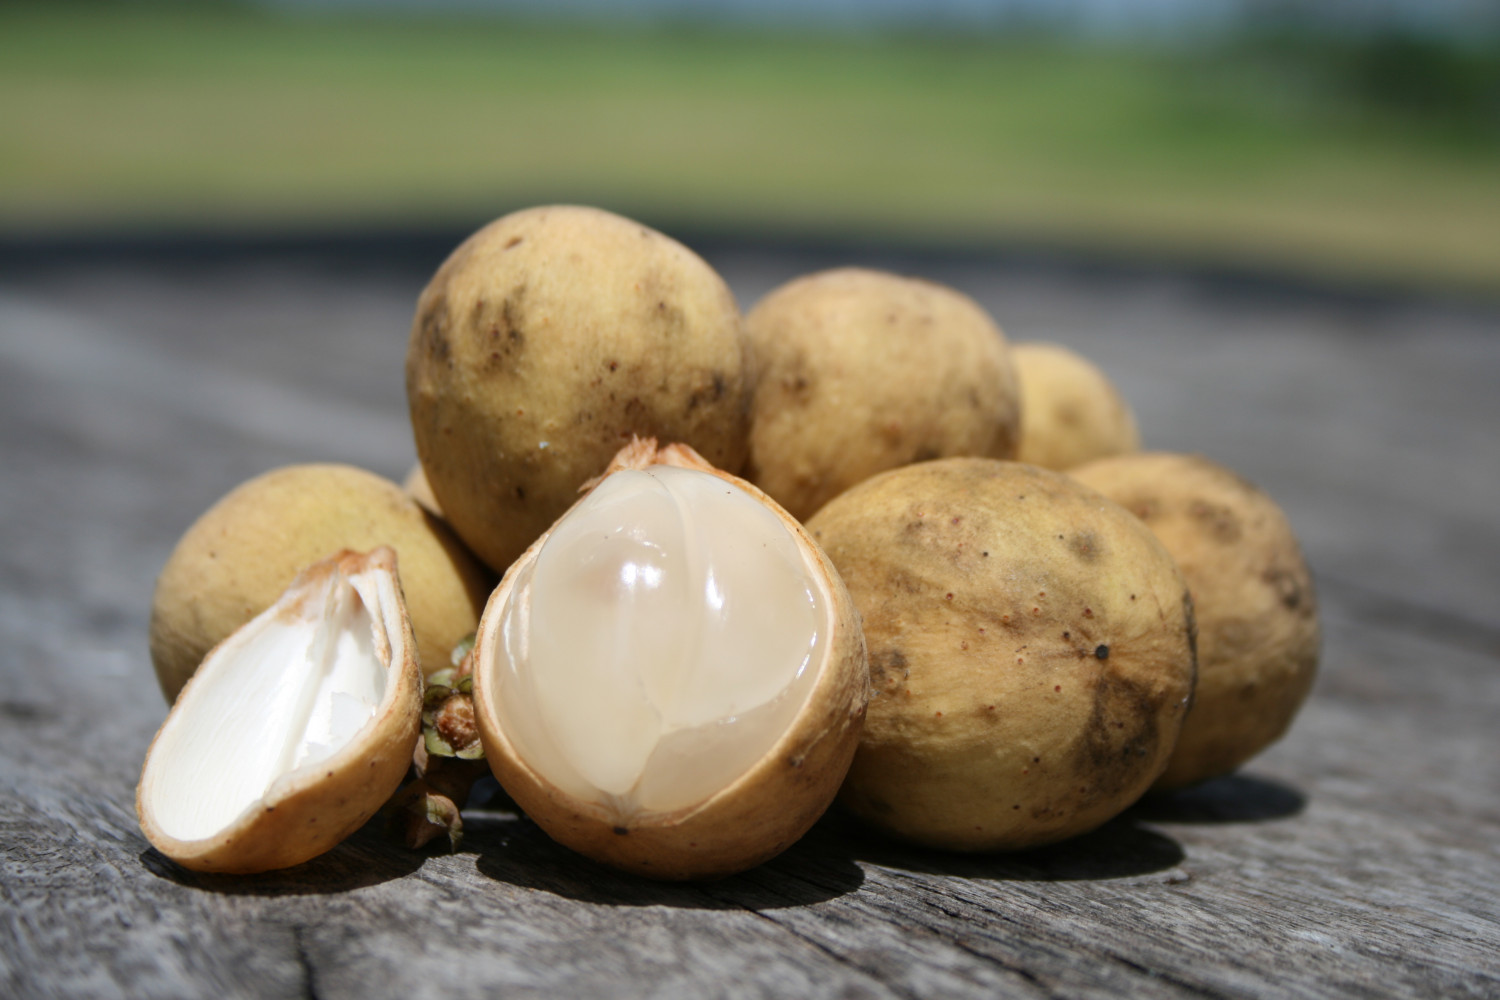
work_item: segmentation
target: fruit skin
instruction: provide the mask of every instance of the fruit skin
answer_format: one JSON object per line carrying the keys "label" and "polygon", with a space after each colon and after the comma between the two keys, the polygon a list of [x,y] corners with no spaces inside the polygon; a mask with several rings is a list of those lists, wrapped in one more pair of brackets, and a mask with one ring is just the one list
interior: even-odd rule
{"label": "fruit skin", "polygon": [[401,484],[402,489],[427,511],[440,518],[442,517],[442,511],[433,493],[419,462],[411,467]]}
{"label": "fruit skin", "polygon": [[749,394],[741,318],[730,289],[711,267],[683,246],[645,226],[594,208],[552,205],[513,213],[481,229],[454,251],[420,295],[407,356],[406,382],[417,451],[434,494],[453,529],[494,569],[501,572],[573,503],[580,483],[601,473],[617,450],[635,434],[687,442],[720,468],[738,471],[745,460]]}
{"label": "fruit skin", "polygon": [[802,521],[840,492],[879,472],[913,462],[958,455],[1013,458],[1019,435],[1020,406],[1016,381],[1004,335],[982,308],[958,291],[930,282],[867,269],[843,268],[801,277],[771,292],[746,315],[746,328],[755,361],[755,389],[747,476]]}
{"label": "fruit skin", "polygon": [[396,549],[423,670],[434,671],[448,666],[449,651],[474,629],[494,579],[441,521],[424,511],[397,485],[370,472],[344,465],[317,464],[283,467],[245,482],[217,502],[190,527],[172,552],[158,580],[153,600],[150,628],[150,653],[164,697],[171,703],[210,649],[274,602],[301,569],[342,549],[365,551],[384,544]]}
{"label": "fruit skin", "polygon": [[1059,471],[1099,458],[1140,450],[1140,434],[1131,408],[1105,374],[1089,360],[1062,345],[1043,342],[1021,342],[1013,345],[1012,354],[1020,385],[1022,405],[1021,434],[1017,460]]}
{"label": "fruit skin", "polygon": [[[161,830],[146,807],[153,754],[176,712],[191,711],[194,682],[190,679],[148,751],[136,797],[137,817],[152,846],[185,868],[203,872],[249,874],[299,865],[335,847],[370,819],[394,793],[407,772],[421,728],[422,683],[410,619],[402,609],[402,655],[392,657],[386,691],[376,715],[361,729],[362,736],[312,768],[303,768],[276,781],[259,804],[214,837],[183,842]],[[351,574],[374,564],[396,572],[396,554],[384,546],[364,555],[345,550],[309,567],[291,583],[292,588],[339,569]]]}
{"label": "fruit skin", "polygon": [[880,829],[922,845],[966,851],[1020,849],[1058,841],[1101,825],[1136,800],[1164,769],[1191,697],[1195,670],[1192,604],[1172,559],[1144,526],[1123,508],[1059,474],[1013,462],[957,458],[913,465],[876,476],[830,502],[807,525],[844,578],[864,621],[874,690],[861,744],[839,799],[851,812]]}
{"label": "fruit skin", "polygon": [[1146,453],[1101,460],[1071,471],[1071,476],[1117,501],[1142,519],[1175,558],[1194,597],[1199,630],[1200,673],[1196,699],[1165,773],[1155,785],[1158,790],[1175,789],[1230,772],[1283,735],[1312,687],[1319,657],[1320,633],[1316,596],[1310,573],[1285,515],[1268,495],[1227,468],[1200,456],[1164,453]]}
{"label": "fruit skin", "polygon": [[540,550],[546,536],[535,542],[505,576],[486,608],[475,644],[474,702],[486,758],[505,792],[555,841],[597,861],[653,879],[680,880],[717,878],[744,871],[774,857],[801,837],[832,803],[856,750],[870,692],[864,639],[855,607],[831,563],[799,524],[750,483],[711,467],[690,449],[672,445],[658,453],[653,442],[635,442],[622,451],[608,471],[666,463],[711,472],[768,503],[805,542],[824,578],[833,621],[827,664],[794,723],[759,763],[729,786],[696,806],[668,813],[643,814],[622,827],[603,808],[567,795],[528,766],[505,736],[493,698],[498,686],[491,674],[502,612],[511,584]]}

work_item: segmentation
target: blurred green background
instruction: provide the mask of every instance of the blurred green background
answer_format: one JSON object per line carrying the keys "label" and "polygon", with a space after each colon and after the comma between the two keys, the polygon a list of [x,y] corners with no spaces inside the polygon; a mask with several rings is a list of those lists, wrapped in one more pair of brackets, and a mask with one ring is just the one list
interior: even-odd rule
{"label": "blurred green background", "polygon": [[151,231],[248,233],[467,227],[514,208],[549,200],[594,203],[658,224],[795,238],[828,236],[941,245],[1024,247],[1428,288],[1500,291],[1500,40],[1490,20],[1470,31],[1459,21],[1422,31],[1398,23],[1308,24],[1280,13],[1205,32],[1096,31],[1034,18],[999,23],[878,21],[611,15],[606,6],[545,17],[540,7],[420,13],[410,6],[105,2],[0,5],[0,238]]}

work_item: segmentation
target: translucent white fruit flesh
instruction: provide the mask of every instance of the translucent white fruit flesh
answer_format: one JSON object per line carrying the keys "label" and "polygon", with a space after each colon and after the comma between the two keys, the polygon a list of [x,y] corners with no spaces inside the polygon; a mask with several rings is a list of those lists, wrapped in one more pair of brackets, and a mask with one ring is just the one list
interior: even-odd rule
{"label": "translucent white fruit flesh", "polygon": [[379,710],[387,690],[390,664],[404,659],[404,641],[396,579],[391,569],[372,568],[350,574],[332,569],[292,589],[273,606],[212,651],[183,695],[154,745],[142,783],[142,806],[164,833],[184,842],[213,837],[274,793],[278,781],[292,782],[353,742]]}
{"label": "translucent white fruit flesh", "polygon": [[532,562],[520,569],[502,612],[496,655],[496,706],[501,724],[522,759],[549,782],[577,798],[602,804],[622,817],[692,807],[730,784],[771,750],[807,700],[828,641],[831,615],[814,564],[776,512],[740,488],[710,473],[667,466],[617,472],[610,476],[554,527]]}

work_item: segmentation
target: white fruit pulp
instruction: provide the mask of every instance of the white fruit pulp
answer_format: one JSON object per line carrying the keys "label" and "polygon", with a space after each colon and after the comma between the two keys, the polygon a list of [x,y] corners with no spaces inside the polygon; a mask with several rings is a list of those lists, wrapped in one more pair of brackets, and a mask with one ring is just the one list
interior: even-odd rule
{"label": "white fruit pulp", "polygon": [[194,699],[189,711],[179,711],[153,747],[149,779],[143,783],[144,802],[165,834],[186,841],[208,838],[229,826],[243,811],[262,800],[278,779],[316,765],[350,742],[374,715],[385,695],[388,667],[381,656],[402,643],[400,627],[393,638],[377,612],[383,603],[372,575],[346,576],[336,571],[317,581],[314,592],[289,603],[286,597],[211,653],[183,697]]}
{"label": "white fruit pulp", "polygon": [[778,515],[749,493],[709,473],[666,466],[613,473],[553,529],[532,563],[520,570],[502,614],[496,652],[494,706],[510,742],[531,768],[566,793],[607,807],[620,817],[685,808],[701,802],[749,770],[780,739],[808,698],[828,640],[830,611],[811,560]]}

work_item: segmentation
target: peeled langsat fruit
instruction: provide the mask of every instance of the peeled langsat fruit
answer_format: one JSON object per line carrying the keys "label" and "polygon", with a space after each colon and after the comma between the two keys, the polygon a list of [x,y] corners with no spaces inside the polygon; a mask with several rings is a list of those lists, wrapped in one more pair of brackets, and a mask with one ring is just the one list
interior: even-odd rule
{"label": "peeled langsat fruit", "polygon": [[591,490],[513,565],[492,596],[481,620],[475,651],[474,700],[486,756],[505,790],[551,837],[587,856],[647,876],[682,879],[724,875],[751,867],[789,847],[826,810],[844,777],[858,739],[869,691],[864,641],[849,595],[826,557],[796,521],[754,486],[715,469],[689,448],[646,440],[627,446]]}

